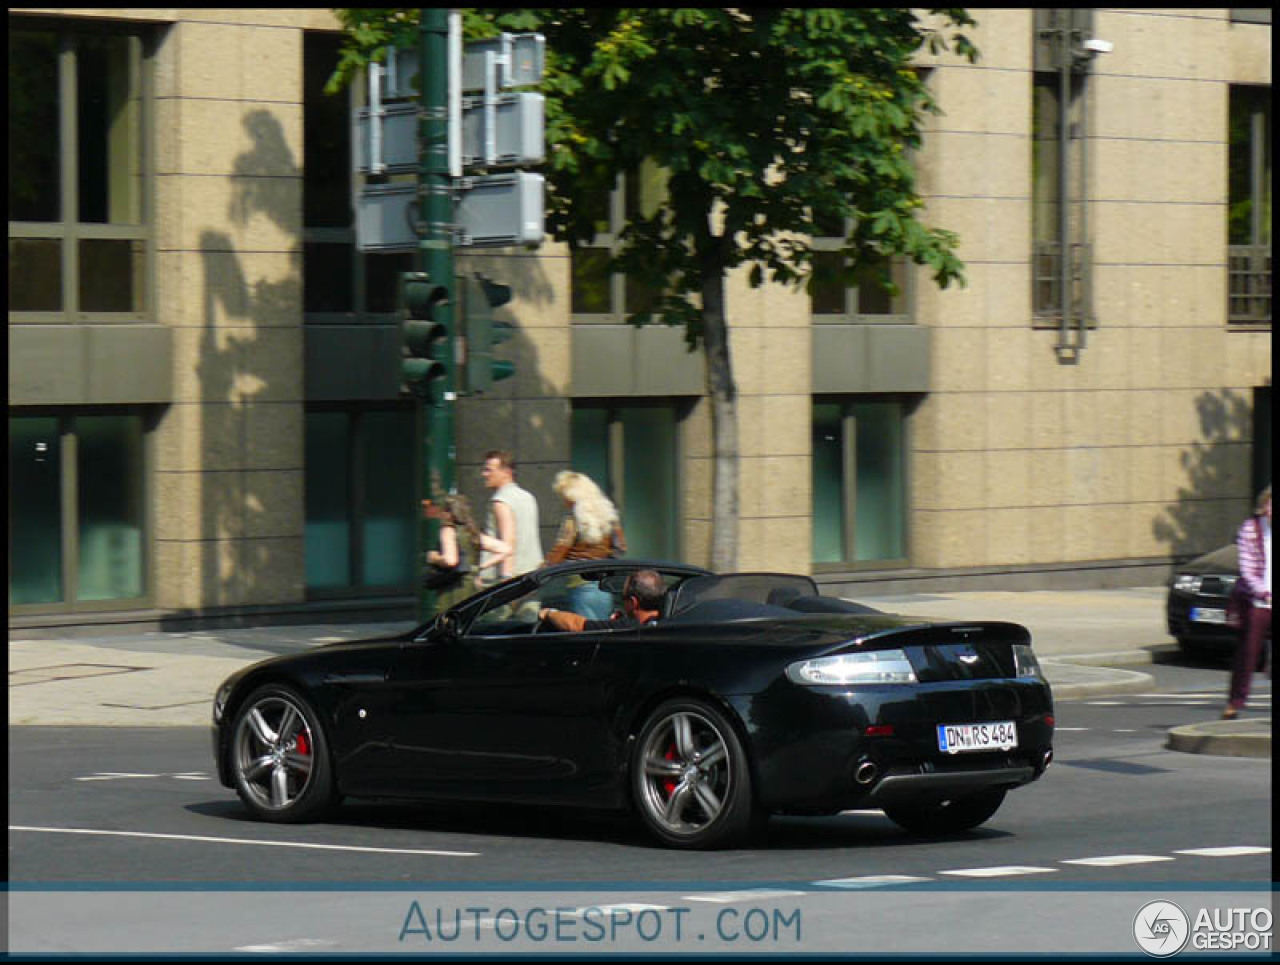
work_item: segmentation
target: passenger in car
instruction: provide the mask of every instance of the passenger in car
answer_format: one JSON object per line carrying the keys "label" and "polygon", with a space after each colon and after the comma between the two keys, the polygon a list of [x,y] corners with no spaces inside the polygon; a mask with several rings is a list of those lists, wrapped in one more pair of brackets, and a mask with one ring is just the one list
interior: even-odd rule
{"label": "passenger in car", "polygon": [[[595,482],[582,473],[567,470],[557,473],[552,489],[563,499],[566,511],[556,543],[544,561],[544,565],[552,565],[567,561],[607,559],[626,553],[625,537],[616,507]],[[589,619],[608,619],[612,597],[591,582],[577,578],[569,587],[569,609]]]}
{"label": "passenger in car", "polygon": [[590,620],[580,614],[545,607],[539,611],[539,620],[555,629],[569,631],[592,631],[610,629],[628,629],[656,623],[661,615],[666,589],[665,582],[660,574],[653,570],[639,570],[627,577],[623,590],[623,611],[612,615],[609,619],[598,619]]}

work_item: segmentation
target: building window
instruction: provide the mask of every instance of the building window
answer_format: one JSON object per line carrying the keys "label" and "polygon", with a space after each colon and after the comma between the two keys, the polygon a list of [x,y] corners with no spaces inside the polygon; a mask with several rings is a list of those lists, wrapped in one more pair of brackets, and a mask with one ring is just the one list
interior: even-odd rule
{"label": "building window", "polygon": [[416,533],[414,467],[413,453],[417,451],[414,414],[411,408],[350,408],[315,405],[306,414],[305,445],[305,550],[307,589],[328,595],[375,590],[406,592],[412,587],[415,572],[414,547]]}
{"label": "building window", "polygon": [[1230,88],[1228,171],[1229,201],[1228,207],[1229,321],[1233,323],[1271,323],[1271,196],[1272,192],[1270,115],[1271,111],[1270,87],[1234,86]]}
{"label": "building window", "polygon": [[63,611],[139,604],[146,593],[145,492],[146,469],[144,416],[138,412],[103,409],[74,414],[38,414],[11,416],[9,453],[10,603],[16,606],[44,606]]}
{"label": "building window", "polygon": [[303,174],[303,264],[304,312],[308,323],[351,323],[355,318],[396,312],[400,273],[414,269],[413,252],[362,254],[357,250],[352,203],[354,184],[351,167],[350,127],[352,114],[364,93],[356,83],[331,96],[323,88],[337,65],[342,39],[340,34],[309,32],[304,34],[303,81],[303,133],[306,162]]}
{"label": "building window", "polygon": [[148,313],[147,266],[150,241],[143,141],[144,114],[149,112],[144,66],[148,63],[142,35],[108,29],[90,30],[11,18],[9,38],[9,310],[24,321],[140,320]]}
{"label": "building window", "polygon": [[609,263],[620,245],[620,233],[628,218],[638,214],[651,215],[666,199],[666,175],[657,165],[646,162],[637,170],[619,176],[614,190],[589,201],[596,232],[590,244],[573,248],[571,255],[571,310],[575,321],[623,323],[629,315],[654,310],[659,293],[622,273],[610,270]]}
{"label": "building window", "polygon": [[591,477],[607,492],[620,511],[627,540],[629,556],[642,559],[678,560],[680,551],[678,500],[679,428],[685,409],[666,403],[648,404],[630,401],[625,404],[596,403],[575,403],[572,411],[571,456],[573,468]]}
{"label": "building window", "polygon": [[[842,253],[849,226],[838,219],[825,224],[818,218],[820,234],[813,238],[813,271],[810,282],[811,310],[815,321],[834,322],[890,322],[907,323],[911,321],[910,274],[907,259],[902,256],[892,256],[879,266],[869,263],[862,265],[856,274],[850,274],[848,260]],[[886,288],[883,282],[886,265],[891,288]]]}
{"label": "building window", "polygon": [[1271,25],[1272,21],[1272,13],[1271,8],[1230,8],[1230,23]]}
{"label": "building window", "polygon": [[[1092,10],[1085,8],[1037,8],[1034,12],[1035,33],[1031,128],[1032,134],[1032,310],[1037,322],[1057,326],[1066,312],[1075,323],[1083,317],[1091,325],[1091,250],[1088,242],[1083,180],[1085,139],[1088,123],[1086,89],[1089,60],[1079,47],[1092,33]],[[1067,276],[1064,282],[1064,256]]]}
{"label": "building window", "polygon": [[900,563],[906,560],[906,404],[900,401],[822,400],[814,403],[812,429],[812,470],[813,488],[812,535],[815,564]]}

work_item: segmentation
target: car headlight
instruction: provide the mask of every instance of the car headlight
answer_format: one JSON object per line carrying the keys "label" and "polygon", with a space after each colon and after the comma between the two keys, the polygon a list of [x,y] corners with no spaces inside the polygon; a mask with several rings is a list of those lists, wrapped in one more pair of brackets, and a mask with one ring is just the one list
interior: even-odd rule
{"label": "car headlight", "polygon": [[1043,678],[1041,667],[1030,645],[1021,645],[1015,644],[1012,648],[1014,657],[1016,677],[1021,678],[1029,677],[1036,678]]}
{"label": "car headlight", "polygon": [[1202,576],[1193,574],[1180,574],[1175,578],[1173,586],[1175,590],[1187,593],[1195,594],[1200,592],[1202,584]]}
{"label": "car headlight", "polygon": [[840,654],[801,661],[787,666],[786,675],[792,682],[804,685],[828,685],[916,683],[917,678],[905,652],[900,649],[883,650]]}

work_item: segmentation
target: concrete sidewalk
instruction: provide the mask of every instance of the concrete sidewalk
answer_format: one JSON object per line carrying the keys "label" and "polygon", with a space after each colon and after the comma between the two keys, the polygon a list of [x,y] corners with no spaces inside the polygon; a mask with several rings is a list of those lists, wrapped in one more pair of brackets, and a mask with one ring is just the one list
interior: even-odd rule
{"label": "concrete sidewalk", "polygon": [[[331,643],[402,632],[412,626],[411,622],[271,627],[190,632],[124,631],[113,627],[11,631],[9,650],[9,721],[11,725],[184,726],[209,724],[211,700],[218,684],[236,669],[267,657]],[[1163,586],[1107,590],[1002,592],[974,591],[858,598],[862,602],[889,612],[965,621],[998,619],[1023,624],[1031,630],[1035,649],[1058,700],[1148,691],[1154,679],[1139,668],[1175,644],[1165,631]],[[1270,720],[1251,716],[1233,722],[1210,720],[1169,742],[1175,749],[1220,754],[1248,751],[1249,756],[1270,756]]]}

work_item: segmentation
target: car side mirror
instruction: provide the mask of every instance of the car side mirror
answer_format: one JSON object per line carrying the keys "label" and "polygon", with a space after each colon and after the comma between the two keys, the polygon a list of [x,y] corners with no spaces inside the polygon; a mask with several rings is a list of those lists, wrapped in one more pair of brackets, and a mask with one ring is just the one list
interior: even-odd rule
{"label": "car side mirror", "polygon": [[430,639],[446,642],[456,641],[460,636],[460,622],[457,614],[452,611],[446,611],[437,617],[429,634]]}

